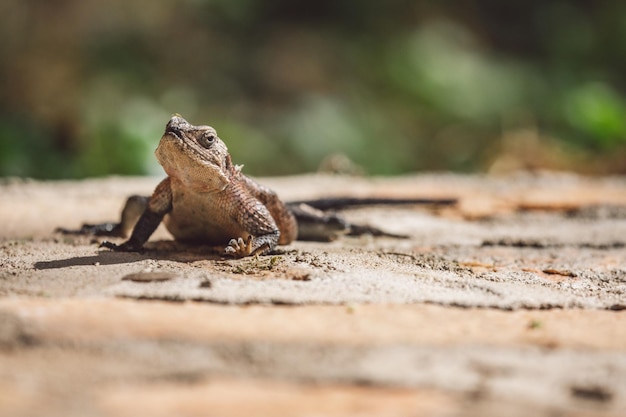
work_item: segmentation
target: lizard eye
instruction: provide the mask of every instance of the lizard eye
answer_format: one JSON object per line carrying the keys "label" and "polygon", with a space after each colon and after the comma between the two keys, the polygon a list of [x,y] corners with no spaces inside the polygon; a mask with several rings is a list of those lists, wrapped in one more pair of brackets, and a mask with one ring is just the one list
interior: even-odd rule
{"label": "lizard eye", "polygon": [[214,143],[215,139],[215,135],[212,133],[206,133],[202,135],[198,138],[198,140],[199,144],[205,148],[209,148]]}

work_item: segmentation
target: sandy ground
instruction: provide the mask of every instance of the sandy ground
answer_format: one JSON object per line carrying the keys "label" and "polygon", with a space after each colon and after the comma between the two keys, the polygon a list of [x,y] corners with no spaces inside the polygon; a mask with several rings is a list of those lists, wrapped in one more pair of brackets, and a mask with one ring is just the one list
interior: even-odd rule
{"label": "sandy ground", "polygon": [[143,254],[100,251],[94,238],[54,234],[55,226],[78,227],[82,223],[114,220],[128,194],[149,194],[159,178],[112,178],[74,182],[38,182],[7,179],[0,187],[0,311],[0,415],[15,416],[197,416],[474,415],[478,416],[531,415],[617,416],[626,414],[626,178],[589,179],[567,174],[521,174],[504,178],[439,174],[373,179],[320,176],[262,179],[288,201],[324,196],[459,197],[456,207],[374,207],[344,212],[349,219],[411,236],[407,239],[345,237],[330,243],[295,242],[271,255],[241,260],[224,259],[216,248],[185,246],[171,241],[165,229],[159,229]]}

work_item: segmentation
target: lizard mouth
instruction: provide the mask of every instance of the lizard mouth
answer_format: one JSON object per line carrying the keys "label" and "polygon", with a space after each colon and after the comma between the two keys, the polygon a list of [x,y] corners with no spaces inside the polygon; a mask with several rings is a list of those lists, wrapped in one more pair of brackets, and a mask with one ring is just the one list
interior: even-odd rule
{"label": "lizard mouth", "polygon": [[184,132],[182,128],[183,126],[187,126],[189,125],[187,121],[181,117],[177,116],[173,116],[167,124],[165,131],[166,134],[170,134],[178,139],[183,140]]}
{"label": "lizard mouth", "polygon": [[166,129],[166,134],[172,135],[173,136],[180,140],[183,140],[182,132],[180,129],[172,127],[173,128],[170,128]]}
{"label": "lizard mouth", "polygon": [[169,123],[166,127],[165,133],[173,136],[181,140],[183,139],[183,133],[181,129],[177,126],[171,124],[173,123]]}

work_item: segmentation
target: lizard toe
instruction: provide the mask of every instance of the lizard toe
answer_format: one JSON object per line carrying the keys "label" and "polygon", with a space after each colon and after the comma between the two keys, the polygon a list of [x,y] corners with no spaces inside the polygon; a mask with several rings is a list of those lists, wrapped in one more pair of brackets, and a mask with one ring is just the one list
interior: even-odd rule
{"label": "lizard toe", "polygon": [[232,255],[236,255],[240,251],[240,247],[237,240],[235,239],[231,239],[228,244],[225,248],[225,252],[228,254]]}
{"label": "lizard toe", "polygon": [[231,239],[228,244],[228,245],[225,249],[225,253],[232,256],[238,257],[242,257],[249,256],[252,252],[252,236],[249,236],[247,240],[245,241],[240,237],[236,239]]}

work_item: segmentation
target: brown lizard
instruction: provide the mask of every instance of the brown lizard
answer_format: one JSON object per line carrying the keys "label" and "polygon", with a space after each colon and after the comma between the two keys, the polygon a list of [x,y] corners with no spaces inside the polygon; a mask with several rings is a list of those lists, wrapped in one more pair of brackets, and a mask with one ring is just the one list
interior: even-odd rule
{"label": "brown lizard", "polygon": [[399,200],[377,199],[326,199],[307,202],[283,203],[273,191],[259,184],[243,174],[240,166],[233,164],[226,146],[211,126],[193,126],[180,116],[175,116],[168,122],[155,154],[168,176],[156,188],[151,197],[132,196],[126,203],[120,223],[108,223],[97,225],[85,225],[78,231],[59,229],[63,233],[86,233],[125,237],[132,231],[129,239],[120,245],[105,241],[100,245],[118,251],[139,251],[162,221],[177,241],[208,244],[215,246],[224,245],[226,254],[238,257],[267,253],[279,245],[289,244],[297,238],[300,230],[301,238],[308,240],[330,240],[341,233],[385,235],[398,237],[368,226],[351,225],[335,214],[327,214],[320,210],[333,206],[390,203],[426,203],[453,204],[454,200],[430,200],[415,199]]}

